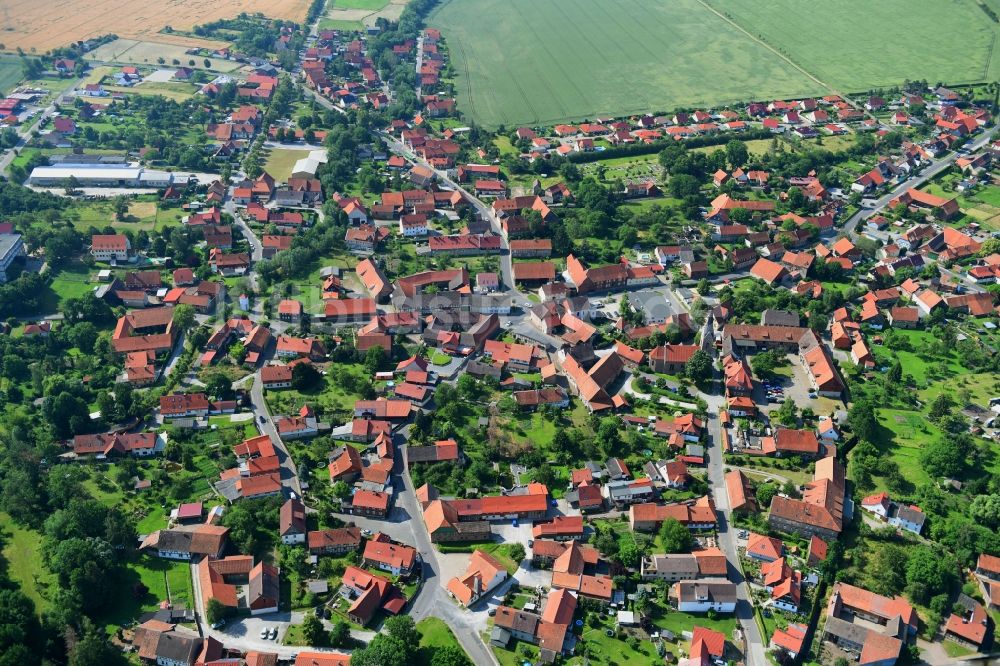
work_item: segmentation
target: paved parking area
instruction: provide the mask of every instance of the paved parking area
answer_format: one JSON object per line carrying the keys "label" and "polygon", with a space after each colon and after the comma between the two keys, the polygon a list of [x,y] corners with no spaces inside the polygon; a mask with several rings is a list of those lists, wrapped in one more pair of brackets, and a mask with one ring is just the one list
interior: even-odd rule
{"label": "paved parking area", "polygon": [[510,521],[493,523],[493,532],[499,542],[510,543],[518,542],[522,544],[526,551],[530,551],[528,542],[533,539],[532,534],[532,523],[520,522],[517,527],[513,526]]}
{"label": "paved parking area", "polygon": [[[795,404],[800,410],[806,407],[815,408],[814,399],[809,397],[811,386],[808,375],[797,354],[788,354],[786,358],[790,365],[785,367],[791,371],[791,377],[779,377],[769,381],[773,384],[778,384],[783,390],[783,396],[772,400],[762,408],[766,413],[778,409],[785,399],[791,398]],[[759,404],[764,405],[766,391],[762,383],[758,383],[755,387],[753,398]]]}

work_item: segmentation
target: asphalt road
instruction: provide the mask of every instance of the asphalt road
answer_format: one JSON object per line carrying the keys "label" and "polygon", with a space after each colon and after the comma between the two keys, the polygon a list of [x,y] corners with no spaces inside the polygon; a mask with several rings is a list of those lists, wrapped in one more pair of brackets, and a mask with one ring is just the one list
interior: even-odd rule
{"label": "asphalt road", "polygon": [[[15,151],[19,151],[24,148],[30,138],[32,133],[36,131],[44,120],[52,116],[57,111],[54,102],[39,113],[33,123],[19,131],[20,140],[14,148],[5,152],[0,158],[0,173],[5,173],[16,156]],[[53,99],[57,99],[73,90],[83,79],[73,78],[68,86],[57,93]]]}
{"label": "asphalt road", "polygon": [[274,445],[279,459],[281,483],[286,488],[295,492],[300,498],[302,495],[301,486],[296,467],[289,452],[277,431],[265,400],[260,369],[254,373],[254,379],[250,394],[253,414],[258,429],[264,434],[268,435]]}
{"label": "asphalt road", "polygon": [[701,394],[708,404],[708,428],[711,439],[716,446],[708,449],[708,478],[712,489],[718,517],[718,529],[717,538],[719,546],[726,555],[728,566],[728,578],[737,584],[737,601],[736,616],[743,631],[747,646],[746,663],[750,666],[764,666],[768,663],[761,634],[754,618],[752,603],[749,598],[748,586],[743,576],[738,557],[735,531],[731,525],[731,514],[728,495],[725,484],[723,453],[721,449],[721,424],[718,414],[724,400],[720,395]]}
{"label": "asphalt road", "polygon": [[472,205],[475,211],[481,218],[489,221],[493,232],[501,237],[502,241],[500,261],[501,279],[506,290],[510,292],[514,299],[514,304],[526,309],[533,304],[515,289],[512,273],[512,260],[509,249],[509,245],[504,235],[499,221],[492,213],[491,209],[449,176],[445,170],[437,170],[432,167],[394,137],[385,133],[378,134],[386,144],[390,151],[403,157],[412,164],[417,164],[432,169],[440,182],[461,193]]}
{"label": "asphalt road", "polygon": [[[875,200],[875,204],[871,207],[863,208],[854,214],[844,225],[843,230],[849,237],[856,239],[858,235],[856,229],[858,224],[882,211],[892,199],[913,188],[919,188],[949,167],[961,156],[956,152],[952,152],[944,158],[937,160],[917,174],[899,184],[887,193]],[[967,147],[968,152],[974,152],[988,143],[992,138],[998,127],[996,126],[986,131]]]}

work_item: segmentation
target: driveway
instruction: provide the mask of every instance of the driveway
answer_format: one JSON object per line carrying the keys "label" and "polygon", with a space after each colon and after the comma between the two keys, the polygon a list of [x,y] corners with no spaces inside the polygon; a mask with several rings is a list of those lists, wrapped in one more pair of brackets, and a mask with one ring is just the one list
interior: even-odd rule
{"label": "driveway", "polygon": [[[298,646],[285,646],[281,644],[290,624],[301,624],[305,614],[301,611],[276,613],[230,620],[220,629],[213,629],[204,621],[202,592],[196,564],[192,563],[190,567],[195,598],[195,608],[201,631],[205,637],[211,637],[222,643],[226,648],[242,651],[261,651],[277,653],[280,660],[292,659],[297,653],[305,650],[325,652],[349,652],[349,650]],[[376,633],[351,629],[351,636],[362,641],[370,641]],[[263,639],[260,634],[263,628],[278,628],[277,640]],[[327,629],[332,629],[332,624],[324,620]]]}

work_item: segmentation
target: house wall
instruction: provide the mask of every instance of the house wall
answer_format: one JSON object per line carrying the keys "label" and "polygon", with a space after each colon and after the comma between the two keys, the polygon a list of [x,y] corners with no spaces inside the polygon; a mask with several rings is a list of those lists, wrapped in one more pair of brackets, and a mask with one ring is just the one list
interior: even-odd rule
{"label": "house wall", "polygon": [[255,616],[264,614],[273,613],[278,611],[278,605],[275,600],[266,600],[261,603],[273,603],[274,605],[263,606],[258,608],[251,608],[250,612],[251,616]]}
{"label": "house wall", "polygon": [[837,539],[838,533],[831,530],[814,526],[791,521],[769,514],[768,519],[770,525],[779,531],[796,533],[802,536],[809,537],[815,535],[827,541]]}
{"label": "house wall", "polygon": [[783,600],[773,600],[773,606],[778,608],[784,610],[794,613],[798,613],[798,606],[790,602]]}
{"label": "house wall", "polygon": [[268,382],[264,384],[264,389],[276,389],[287,388],[291,387],[291,382],[280,381],[282,382]]}
{"label": "house wall", "polygon": [[723,613],[731,613],[735,612],[735,602],[723,603],[716,603],[705,601],[684,601],[678,603],[678,609],[682,612],[691,612],[704,613],[710,610]]}

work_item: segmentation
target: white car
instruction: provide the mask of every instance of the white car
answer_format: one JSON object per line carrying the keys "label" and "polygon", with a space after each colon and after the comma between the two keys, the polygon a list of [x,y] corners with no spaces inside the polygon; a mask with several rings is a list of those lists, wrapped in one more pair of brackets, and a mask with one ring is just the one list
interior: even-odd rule
{"label": "white car", "polygon": [[268,639],[269,630],[265,626],[260,632],[260,638],[264,640]]}

